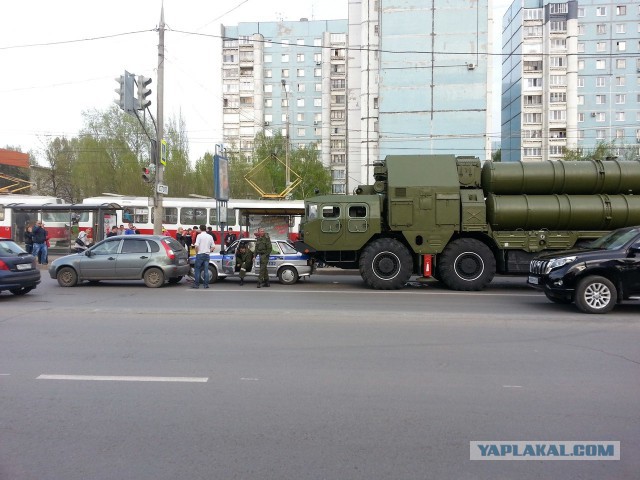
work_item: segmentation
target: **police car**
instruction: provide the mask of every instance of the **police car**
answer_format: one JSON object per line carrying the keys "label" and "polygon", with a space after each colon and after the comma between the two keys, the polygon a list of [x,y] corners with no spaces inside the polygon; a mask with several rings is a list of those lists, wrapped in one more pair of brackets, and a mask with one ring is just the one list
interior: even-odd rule
{"label": "police car", "polygon": [[[280,283],[287,285],[295,284],[302,277],[307,277],[315,273],[315,262],[309,256],[296,251],[292,244],[286,240],[271,240],[272,250],[270,255],[267,269],[270,277],[277,277]],[[236,254],[239,245],[243,244],[254,253],[254,258],[252,267],[247,273],[245,278],[257,277],[259,272],[259,259],[255,256],[255,239],[244,238],[234,242],[224,251],[210,254],[209,271],[209,283],[214,283],[219,279],[238,276],[238,272],[235,270]],[[195,255],[188,258],[191,267],[190,276],[194,276]],[[201,282],[203,282],[203,274],[201,273]]]}

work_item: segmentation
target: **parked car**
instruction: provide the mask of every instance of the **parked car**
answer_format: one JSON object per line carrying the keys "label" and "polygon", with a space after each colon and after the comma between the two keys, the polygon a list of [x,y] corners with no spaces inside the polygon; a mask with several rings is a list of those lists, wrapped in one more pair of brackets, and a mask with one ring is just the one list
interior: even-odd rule
{"label": "parked car", "polygon": [[23,295],[34,289],[41,282],[41,275],[36,265],[35,257],[29,254],[12,240],[0,238],[0,291],[4,290],[8,290],[15,295]]}
{"label": "parked car", "polygon": [[583,247],[567,251],[544,254],[531,262],[528,285],[543,290],[548,299],[556,303],[575,303],[579,310],[586,313],[606,313],[613,309],[616,304],[629,299],[633,295],[640,294],[640,226],[617,229]]}
{"label": "parked car", "polygon": [[[297,252],[291,243],[286,240],[272,240],[272,249],[267,268],[270,277],[277,277],[280,283],[287,285],[296,283],[300,278],[312,275],[315,271],[314,260],[307,255]],[[244,238],[234,242],[223,252],[211,254],[209,266],[209,283],[214,283],[218,280],[239,275],[235,270],[235,255],[239,245],[244,243],[251,251],[255,251],[255,239]],[[259,259],[254,257],[252,268],[247,273],[246,278],[259,276]],[[189,258],[191,269],[190,275],[194,276],[195,255]],[[203,273],[200,280],[203,281]]]}
{"label": "parked car", "polygon": [[177,283],[189,272],[188,253],[174,238],[157,235],[125,235],[107,238],[84,252],[65,256],[54,260],[49,267],[50,278],[56,279],[61,287],[72,287],[85,280],[93,281],[106,280],[136,280],[143,279],[147,287],[155,288],[163,286],[165,282]]}

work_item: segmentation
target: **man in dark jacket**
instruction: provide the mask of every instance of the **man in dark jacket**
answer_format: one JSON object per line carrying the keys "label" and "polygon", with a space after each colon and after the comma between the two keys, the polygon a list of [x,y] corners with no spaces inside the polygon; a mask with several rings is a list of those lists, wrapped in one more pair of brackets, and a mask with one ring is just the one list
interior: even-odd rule
{"label": "man in dark jacket", "polygon": [[47,247],[46,245],[47,231],[43,227],[42,221],[37,221],[36,226],[32,229],[33,239],[33,256],[37,258],[40,264],[45,264],[48,257]]}

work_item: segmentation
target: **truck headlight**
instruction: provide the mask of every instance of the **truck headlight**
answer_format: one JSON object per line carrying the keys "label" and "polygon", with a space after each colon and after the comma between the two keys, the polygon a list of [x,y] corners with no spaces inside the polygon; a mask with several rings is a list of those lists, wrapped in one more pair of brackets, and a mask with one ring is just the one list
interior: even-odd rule
{"label": "truck headlight", "polygon": [[548,263],[545,269],[545,274],[549,273],[553,270],[561,267],[565,265],[574,262],[577,256],[566,256],[568,257],[563,257],[552,260]]}

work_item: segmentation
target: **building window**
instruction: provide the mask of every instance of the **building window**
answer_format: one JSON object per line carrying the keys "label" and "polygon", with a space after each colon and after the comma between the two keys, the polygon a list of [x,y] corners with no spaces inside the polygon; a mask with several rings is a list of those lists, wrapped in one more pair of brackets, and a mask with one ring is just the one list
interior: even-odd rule
{"label": "building window", "polygon": [[[540,95],[525,95],[523,96],[524,100],[524,105],[528,106],[533,105],[541,105],[542,103],[542,96]],[[377,101],[376,103],[377,98],[375,98],[374,101],[374,108],[377,108]]]}
{"label": "building window", "polygon": [[616,41],[617,51],[626,51],[626,42],[624,41],[618,41],[617,43]]}
{"label": "building window", "polygon": [[296,56],[297,63],[298,62],[304,62],[305,58],[305,55],[302,53],[298,53]]}
{"label": "building window", "polygon": [[579,122],[584,122],[584,113],[579,113],[578,116],[578,122],[581,123]]}
{"label": "building window", "polygon": [[596,51],[599,52],[605,52],[606,50],[606,42],[597,42],[596,45]]}
{"label": "building window", "polygon": [[596,69],[601,70],[602,70],[606,69],[606,60],[602,59],[598,60],[596,60]]}
{"label": "building window", "polygon": [[297,128],[297,136],[300,137],[306,136],[306,129],[302,127],[298,127],[300,128]]}
{"label": "building window", "polygon": [[605,139],[606,137],[606,130],[602,129],[597,129],[596,132],[596,139],[601,140]]}
{"label": "building window", "polygon": [[625,134],[625,130],[623,129],[616,129],[616,133],[615,134],[616,138],[620,138],[618,139],[624,138]]}
{"label": "building window", "polygon": [[335,194],[342,194],[346,193],[346,185],[344,184],[332,184],[332,193]]}
{"label": "building window", "polygon": [[265,40],[264,43],[264,48],[272,48],[273,46],[273,44],[271,40]]}
{"label": "building window", "polygon": [[538,88],[542,87],[542,78],[527,78],[526,81],[526,87],[529,88]]}
{"label": "building window", "polygon": [[616,77],[616,86],[625,86],[625,77],[623,76],[620,76]]}
{"label": "building window", "polygon": [[314,106],[317,107],[321,107],[322,105],[322,103],[321,98],[314,98]]}
{"label": "building window", "polygon": [[299,46],[303,46],[305,45],[304,40],[305,39],[298,39],[297,38],[296,43]]}
{"label": "building window", "polygon": [[523,150],[524,156],[541,156],[541,148],[524,148]]}
{"label": "building window", "polygon": [[271,63],[272,61],[272,55],[270,54],[265,54],[263,58],[265,63]]}
{"label": "building window", "polygon": [[567,77],[564,75],[550,75],[549,79],[550,81],[550,85],[553,86],[562,86],[566,85],[566,81]]}
{"label": "building window", "polygon": [[273,90],[273,85],[271,84],[265,84],[264,87],[264,92],[267,93],[271,93]]}
{"label": "building window", "polygon": [[584,53],[585,51],[585,44],[583,43],[578,43],[578,53]]}
{"label": "building window", "polygon": [[585,8],[583,7],[578,7],[577,16],[580,17],[584,17],[585,15]]}
{"label": "building window", "polygon": [[524,122],[522,123],[529,124],[538,124],[542,122],[542,114],[540,113],[525,113],[524,116]]}
{"label": "building window", "polygon": [[287,121],[287,115],[288,114],[285,113],[281,114],[281,121],[284,123],[288,122]]}
{"label": "building window", "polygon": [[320,64],[322,60],[322,53],[314,53],[314,61],[316,64]]}
{"label": "building window", "polygon": [[557,3],[553,4],[549,4],[549,10],[551,14],[557,14],[568,13],[568,4],[564,3]]}
{"label": "building window", "polygon": [[561,32],[566,31],[567,27],[567,25],[566,21],[551,21],[550,24],[550,31],[553,32]]}
{"label": "building window", "polygon": [[566,49],[566,38],[555,38],[551,40],[551,49],[559,50],[563,50]]}
{"label": "building window", "polygon": [[578,95],[577,98],[577,104],[580,105],[584,105],[584,95]]}
{"label": "building window", "polygon": [[566,103],[566,92],[551,92],[549,98],[550,103]]}
{"label": "building window", "polygon": [[289,62],[289,54],[282,54],[281,56],[281,60],[284,64],[285,63]]}
{"label": "building window", "polygon": [[596,33],[602,35],[602,34],[606,34],[607,32],[606,24],[597,24],[596,27]]}
{"label": "building window", "polygon": [[542,131],[540,130],[523,130],[522,133],[522,137],[525,138],[542,138]]}
{"label": "building window", "polygon": [[305,70],[303,69],[297,69],[297,77],[304,77],[305,75]]}
{"label": "building window", "polygon": [[578,139],[583,140],[584,138],[584,130],[578,130],[577,135],[578,133],[577,137]]}
{"label": "building window", "polygon": [[288,99],[281,99],[281,106],[283,107],[287,107],[289,106],[289,102]]}
{"label": "building window", "polygon": [[566,119],[566,110],[550,110],[549,113],[549,120],[554,121],[565,121]]}
{"label": "building window", "polygon": [[265,113],[264,118],[265,125],[266,125],[273,121],[272,114],[266,114]]}
{"label": "building window", "polygon": [[554,56],[550,57],[550,66],[553,67],[566,67],[567,65],[567,61],[565,56]]}
{"label": "building window", "polygon": [[331,154],[331,163],[334,164],[345,164],[346,159],[346,155],[344,154]]}
{"label": "building window", "polygon": [[585,78],[578,78],[578,88],[583,88],[585,84],[584,79]]}
{"label": "building window", "polygon": [[616,68],[619,69],[625,69],[626,67],[626,59],[617,59],[616,62]]}
{"label": "building window", "polygon": [[528,9],[524,9],[524,14],[525,20],[542,20],[543,18],[543,9],[541,8],[536,9],[530,8],[526,8]]}
{"label": "building window", "polygon": [[296,116],[296,121],[299,122],[303,122],[305,117],[304,113],[297,113]]}
{"label": "building window", "polygon": [[625,112],[615,112],[615,120],[618,121],[625,121]]}
{"label": "building window", "polygon": [[343,110],[331,110],[330,117],[333,120],[344,120],[345,118],[345,111]]}
{"label": "building window", "polygon": [[289,69],[282,69],[281,72],[281,77],[284,78],[288,78],[289,76]]}
{"label": "building window", "polygon": [[322,45],[322,39],[320,38],[315,38],[313,44],[316,47],[321,47]]}
{"label": "building window", "polygon": [[596,104],[606,104],[606,95],[596,95]]}
{"label": "building window", "polygon": [[606,120],[606,113],[602,112],[596,112],[595,116],[596,120],[596,122],[605,122]]}
{"label": "building window", "polygon": [[584,35],[585,33],[585,26],[583,25],[578,25],[578,35]]}
{"label": "building window", "polygon": [[346,96],[344,95],[332,95],[331,98],[331,103],[337,105],[342,105],[346,104]]}
{"label": "building window", "polygon": [[264,102],[265,107],[272,107],[273,105],[273,100],[270,98],[266,98],[265,97]]}
{"label": "building window", "polygon": [[596,87],[605,87],[606,85],[606,77],[598,76],[600,77],[596,77]]}
{"label": "building window", "polygon": [[320,123],[322,119],[322,114],[320,113],[315,113],[314,116],[314,123]]}
{"label": "building window", "polygon": [[596,7],[596,15],[599,16],[606,16],[606,7],[604,6],[599,6],[601,7]]}
{"label": "building window", "polygon": [[286,39],[285,39],[281,41],[281,46],[284,50],[285,49],[289,48],[290,42],[290,40]]}
{"label": "building window", "polygon": [[265,78],[272,78],[272,70],[270,69],[266,69],[265,68],[264,73]]}
{"label": "building window", "polygon": [[616,104],[625,104],[626,102],[626,94],[617,94],[616,97]]}
{"label": "building window", "polygon": [[304,107],[305,105],[305,99],[303,98],[299,99],[298,98],[296,103],[298,107]]}
{"label": "building window", "polygon": [[299,83],[297,85],[297,92],[301,92],[299,93],[305,92],[305,84]]}
{"label": "building window", "polygon": [[564,146],[556,145],[552,145],[549,147],[549,151],[550,155],[563,155],[564,153],[565,148]]}
{"label": "building window", "polygon": [[624,6],[617,6],[616,9],[616,15],[621,16],[626,15],[626,6],[622,5]]}
{"label": "building window", "polygon": [[322,90],[322,84],[320,83],[315,83],[315,91],[317,92],[321,92]]}
{"label": "building window", "polygon": [[314,68],[314,77],[321,77],[322,75],[322,69],[320,68]]}
{"label": "building window", "polygon": [[578,63],[578,70],[584,70],[585,66],[585,61],[583,60],[579,60]]}
{"label": "building window", "polygon": [[626,32],[626,28],[625,24],[616,24],[616,33],[621,34],[627,33]]}

